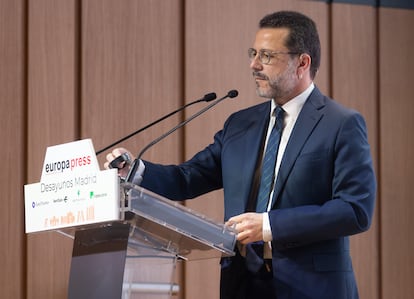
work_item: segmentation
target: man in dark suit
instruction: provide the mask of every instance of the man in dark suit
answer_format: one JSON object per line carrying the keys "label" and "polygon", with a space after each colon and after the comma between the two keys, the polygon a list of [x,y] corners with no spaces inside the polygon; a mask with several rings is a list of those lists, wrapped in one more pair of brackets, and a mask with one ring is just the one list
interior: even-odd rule
{"label": "man in dark suit", "polygon": [[[143,187],[174,200],[193,198],[210,191],[224,188],[225,221],[238,230],[236,256],[221,259],[221,298],[335,299],[342,298],[359,298],[349,251],[349,236],[367,230],[371,223],[374,207],[376,184],[364,120],[360,114],[344,107],[322,94],[313,82],[320,63],[320,42],[314,21],[299,13],[284,11],[265,16],[260,22],[253,47],[248,51],[258,96],[271,100],[235,113],[228,118],[222,130],[216,133],[213,143],[182,164],[166,166],[139,160],[140,166],[132,179]],[[107,155],[107,164],[127,150],[120,148]],[[127,168],[119,171],[124,176]]]}

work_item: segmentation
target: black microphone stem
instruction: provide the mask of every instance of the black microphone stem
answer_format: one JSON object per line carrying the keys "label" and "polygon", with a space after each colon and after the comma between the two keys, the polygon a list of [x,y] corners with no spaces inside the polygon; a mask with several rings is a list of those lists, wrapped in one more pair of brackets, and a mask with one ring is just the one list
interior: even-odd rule
{"label": "black microphone stem", "polygon": [[139,161],[144,153],[151,147],[178,129],[182,127],[192,120],[205,112],[222,101],[223,100],[229,97],[232,98],[236,97],[239,93],[235,90],[231,90],[227,95],[217,100],[211,104],[205,107],[196,113],[191,116],[187,119],[176,126],[170,130],[154,140],[142,149],[139,153],[137,157],[132,164],[129,172],[126,178],[127,183],[128,182],[132,182],[130,181],[134,176],[136,171],[139,164],[138,160]]}
{"label": "black microphone stem", "polygon": [[207,102],[215,99],[216,97],[215,93],[211,93],[207,94],[202,98],[195,101],[189,103],[162,117],[143,127],[118,140],[96,152],[96,156],[116,145],[130,138],[139,133],[156,124],[182,110],[189,106],[200,102],[207,101]]}

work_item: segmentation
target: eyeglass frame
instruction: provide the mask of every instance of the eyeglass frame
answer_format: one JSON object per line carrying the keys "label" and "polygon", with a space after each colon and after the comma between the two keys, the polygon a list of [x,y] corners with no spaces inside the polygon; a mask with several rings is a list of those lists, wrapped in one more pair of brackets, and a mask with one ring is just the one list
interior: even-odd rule
{"label": "eyeglass frame", "polygon": [[[298,55],[302,53],[296,52],[288,52],[272,51],[264,49],[260,49],[258,52],[257,50],[253,48],[249,48],[248,51],[248,56],[251,62],[252,61],[256,58],[257,54],[259,59],[259,60],[261,63],[266,65],[270,63],[270,60],[279,54],[292,55]],[[267,57],[266,61],[262,58],[264,57]],[[263,56],[263,54],[268,54],[267,56]],[[254,52],[254,56],[252,55]]]}

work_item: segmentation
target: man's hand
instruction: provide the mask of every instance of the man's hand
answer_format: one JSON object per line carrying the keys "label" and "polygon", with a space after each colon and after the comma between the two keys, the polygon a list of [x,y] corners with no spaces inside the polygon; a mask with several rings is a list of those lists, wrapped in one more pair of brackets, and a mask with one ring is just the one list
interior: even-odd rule
{"label": "man's hand", "polygon": [[245,213],[230,218],[226,223],[227,226],[231,226],[235,228],[238,233],[237,235],[237,239],[240,243],[245,244],[249,243],[263,240],[263,215],[260,213]]}
{"label": "man's hand", "polygon": [[[124,178],[128,175],[132,161],[135,159],[131,153],[127,150],[123,148],[116,148],[111,152],[107,154],[106,159],[107,160],[104,164],[104,168],[106,169],[113,168],[118,168],[118,173],[120,177]],[[127,159],[127,160],[122,161],[117,165],[114,167],[110,167],[110,163],[114,161],[114,160],[123,155],[128,158]]]}

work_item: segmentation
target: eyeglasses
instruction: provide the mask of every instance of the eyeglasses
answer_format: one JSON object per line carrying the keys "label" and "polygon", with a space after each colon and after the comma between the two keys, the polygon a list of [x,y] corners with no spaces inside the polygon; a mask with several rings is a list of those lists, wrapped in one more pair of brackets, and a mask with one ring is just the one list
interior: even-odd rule
{"label": "eyeglasses", "polygon": [[269,64],[271,59],[277,55],[281,54],[294,55],[301,54],[297,52],[281,52],[273,51],[262,49],[258,51],[257,50],[253,48],[249,48],[248,51],[248,56],[251,62],[252,61],[256,58],[257,54],[258,55],[259,61],[263,64]]}

